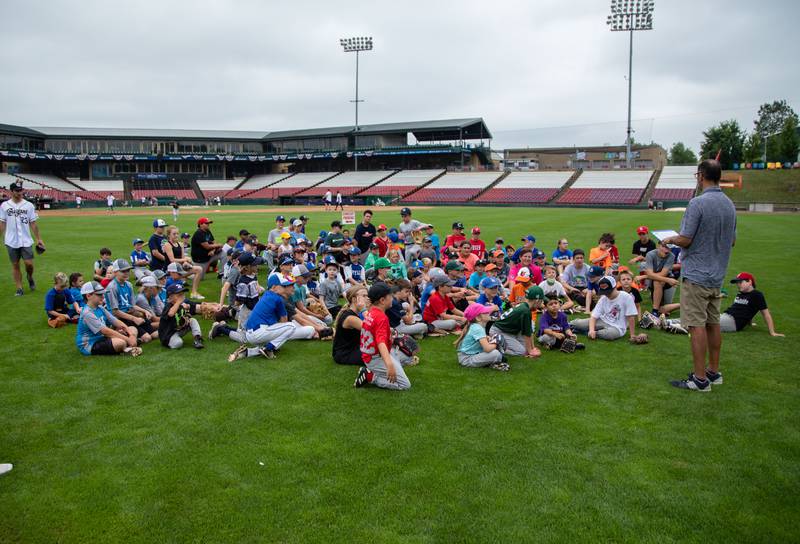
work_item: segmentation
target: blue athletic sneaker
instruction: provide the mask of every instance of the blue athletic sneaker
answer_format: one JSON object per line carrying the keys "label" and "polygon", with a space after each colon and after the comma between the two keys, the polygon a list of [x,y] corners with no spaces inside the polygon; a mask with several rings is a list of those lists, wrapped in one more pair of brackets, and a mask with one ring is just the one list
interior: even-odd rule
{"label": "blue athletic sneaker", "polygon": [[706,369],[705,373],[708,381],[713,385],[719,385],[723,384],[723,377],[721,372],[713,372],[709,369]]}
{"label": "blue athletic sneaker", "polygon": [[700,392],[711,392],[711,381],[707,379],[700,380],[691,372],[686,380],[674,380],[670,382],[672,386],[677,388]]}

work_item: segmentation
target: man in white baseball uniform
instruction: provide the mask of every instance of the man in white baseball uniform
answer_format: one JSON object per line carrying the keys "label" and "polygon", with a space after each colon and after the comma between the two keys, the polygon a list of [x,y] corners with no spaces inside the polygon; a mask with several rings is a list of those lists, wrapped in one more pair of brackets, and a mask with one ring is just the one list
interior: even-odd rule
{"label": "man in white baseball uniform", "polygon": [[33,258],[34,258],[32,232],[36,239],[37,250],[42,253],[45,248],[37,224],[38,217],[33,204],[22,197],[23,188],[21,183],[17,182],[8,186],[13,197],[0,205],[0,234],[3,234],[7,250],[12,266],[13,277],[16,287],[16,296],[23,296],[22,279],[19,260],[22,259],[25,265],[29,287],[31,291],[35,290]]}

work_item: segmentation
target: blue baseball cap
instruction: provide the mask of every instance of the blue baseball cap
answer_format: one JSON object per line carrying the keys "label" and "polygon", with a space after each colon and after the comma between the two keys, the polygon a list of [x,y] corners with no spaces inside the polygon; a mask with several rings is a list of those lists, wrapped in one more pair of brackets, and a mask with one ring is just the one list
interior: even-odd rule
{"label": "blue baseball cap", "polygon": [[305,263],[305,265],[309,271],[315,270],[317,268],[315,264],[313,262],[309,261]]}
{"label": "blue baseball cap", "polygon": [[323,262],[325,265],[334,264],[338,264],[334,256],[332,255],[326,255],[324,258]]}
{"label": "blue baseball cap", "polygon": [[138,244],[143,243],[145,242],[140,238],[135,238],[132,243],[132,245],[136,246],[134,245]]}
{"label": "blue baseball cap", "polygon": [[281,258],[279,262],[279,265],[292,264],[294,263],[294,258],[288,254],[284,254]]}
{"label": "blue baseball cap", "polygon": [[423,260],[416,259],[418,260],[414,260],[411,264],[411,267],[415,269],[420,269],[424,268],[424,263],[421,261]]}
{"label": "blue baseball cap", "polygon": [[187,289],[183,283],[179,281],[171,284],[166,288],[166,292],[167,296],[169,296],[187,291]]}
{"label": "blue baseball cap", "polygon": [[276,286],[290,286],[295,284],[295,280],[293,276],[289,275],[277,274],[271,274],[268,279],[268,287],[270,288]]}
{"label": "blue baseball cap", "polygon": [[162,219],[155,219],[153,222],[153,227],[156,228],[164,227],[168,224]]}
{"label": "blue baseball cap", "polygon": [[536,242],[536,237],[531,234],[528,235],[522,238],[522,241],[525,241]]}
{"label": "blue baseball cap", "polygon": [[358,247],[354,247],[349,250],[349,254],[352,255],[359,255],[362,253],[360,249]]}
{"label": "blue baseball cap", "polygon": [[276,218],[276,222],[279,221],[284,221],[285,223],[285,217],[282,215],[278,215]]}
{"label": "blue baseball cap", "polygon": [[599,266],[592,266],[589,271],[589,276],[594,277],[599,277],[603,276],[605,272],[603,268]]}
{"label": "blue baseball cap", "polygon": [[392,242],[397,242],[398,240],[398,236],[397,232],[389,232],[388,237]]}
{"label": "blue baseball cap", "polygon": [[493,277],[486,277],[481,280],[480,285],[481,288],[486,289],[499,288],[501,284],[497,278]]}
{"label": "blue baseball cap", "polygon": [[326,237],[328,233],[327,231],[323,230],[322,229],[319,233],[319,237],[322,238]]}
{"label": "blue baseball cap", "polygon": [[544,252],[537,248],[532,252],[532,256],[534,259],[537,258],[543,257],[545,256]]}

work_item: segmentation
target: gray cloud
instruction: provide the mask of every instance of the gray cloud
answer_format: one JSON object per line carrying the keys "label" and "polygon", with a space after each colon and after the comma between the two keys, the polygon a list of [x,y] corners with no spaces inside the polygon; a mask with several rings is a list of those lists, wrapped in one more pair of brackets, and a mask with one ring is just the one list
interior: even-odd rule
{"label": "gray cloud", "polygon": [[[361,56],[362,123],[483,115],[495,135],[494,146],[588,145],[623,142],[626,113],[627,35],[606,30],[607,2],[598,0],[546,1],[374,2],[161,1],[116,2],[4,1],[0,8],[5,23],[0,68],[5,76],[0,87],[0,122],[27,125],[280,130],[352,123],[354,59],[337,45],[341,36],[372,35],[376,49]],[[749,130],[759,103],[785,97],[798,109],[795,31],[796,4],[788,0],[757,4],[745,0],[704,2],[657,0],[654,31],[635,34],[633,114],[637,140],[669,144],[680,139],[697,148],[703,129],[721,119],[736,118]]]}

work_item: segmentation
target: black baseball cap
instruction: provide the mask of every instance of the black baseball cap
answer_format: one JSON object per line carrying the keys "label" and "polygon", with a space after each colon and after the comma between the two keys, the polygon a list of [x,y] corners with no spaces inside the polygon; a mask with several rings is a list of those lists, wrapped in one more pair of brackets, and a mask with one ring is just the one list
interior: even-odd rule
{"label": "black baseball cap", "polygon": [[181,281],[170,284],[166,289],[167,296],[169,296],[187,291],[187,289]]}
{"label": "black baseball cap", "polygon": [[459,222],[455,222],[452,224],[452,228],[455,229],[464,229],[464,227],[463,223]]}
{"label": "black baseball cap", "polygon": [[13,192],[19,192],[23,191],[23,187],[21,182],[14,182],[10,184],[9,185],[9,190]]}
{"label": "black baseball cap", "polygon": [[616,285],[616,281],[610,276],[604,276],[597,282],[598,288],[598,293],[602,295],[607,295],[611,293],[615,289]]}
{"label": "black baseball cap", "polygon": [[242,236],[249,236],[250,234],[248,230],[246,229],[242,229],[239,231],[239,235]]}
{"label": "black baseball cap", "polygon": [[382,282],[376,282],[369,288],[368,293],[368,297],[371,302],[376,302],[382,298],[386,296],[391,294],[391,289],[386,283]]}
{"label": "black baseball cap", "polygon": [[407,207],[405,207],[401,209],[400,214],[401,216],[410,215],[411,215],[411,209]]}

